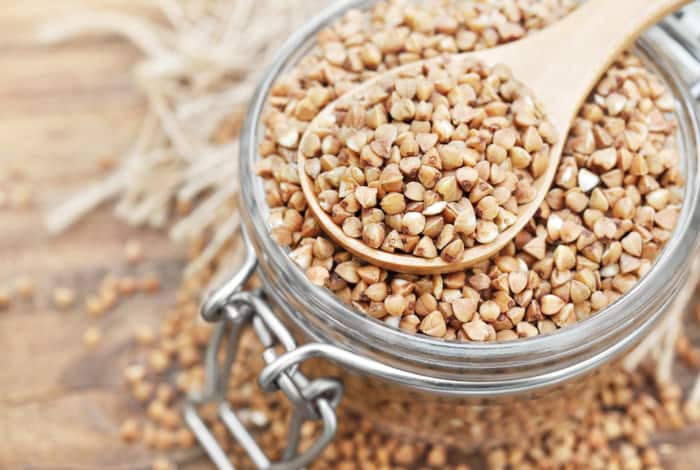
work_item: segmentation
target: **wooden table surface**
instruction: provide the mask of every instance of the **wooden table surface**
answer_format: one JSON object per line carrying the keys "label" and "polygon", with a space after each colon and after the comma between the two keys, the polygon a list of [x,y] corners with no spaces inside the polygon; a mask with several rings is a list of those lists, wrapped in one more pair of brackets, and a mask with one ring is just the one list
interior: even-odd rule
{"label": "wooden table surface", "polygon": [[[43,214],[79,188],[104,176],[99,164],[100,156],[119,155],[129,147],[145,105],[130,81],[129,66],[139,57],[136,50],[117,38],[90,38],[54,47],[40,47],[34,38],[38,24],[85,7],[156,13],[153,0],[24,0],[3,3],[0,15],[0,190],[9,174],[20,173],[35,189],[35,202],[29,210],[0,209],[0,288],[20,275],[28,275],[37,283],[37,295],[32,301],[15,301],[9,311],[0,313],[0,469],[122,469],[148,468],[152,455],[139,446],[123,446],[117,437],[119,422],[137,409],[126,398],[122,385],[121,370],[127,360],[132,325],[137,322],[157,325],[172,301],[182,265],[182,252],[161,233],[130,228],[115,220],[107,207],[93,214],[65,235],[50,239],[43,226]],[[106,272],[159,272],[164,285],[159,295],[135,297],[97,321],[80,311],[60,312],[51,305],[50,296],[52,286],[65,285],[76,289],[79,299],[91,291]],[[700,430],[692,429],[659,437],[659,441],[673,444],[676,450],[667,463],[671,468],[699,468]],[[124,240],[135,236],[144,241],[149,255],[146,266],[128,267],[123,255]],[[81,335],[89,325],[100,325],[105,333],[105,343],[94,352],[86,352]],[[196,459],[184,468],[210,468],[203,459]]]}
{"label": "wooden table surface", "polygon": [[[138,57],[138,52],[121,39],[95,37],[54,47],[40,47],[35,40],[38,24],[87,7],[156,13],[151,0],[26,0],[5,2],[0,10],[0,71],[0,189],[10,173],[20,173],[35,190],[35,202],[30,210],[0,209],[0,286],[7,285],[20,274],[30,276],[38,286],[34,301],[15,301],[7,312],[0,312],[0,469],[150,468],[151,455],[140,446],[122,446],[118,437],[119,423],[135,410],[124,392],[121,371],[126,362],[134,323],[156,324],[172,303],[182,264],[181,250],[168,242],[165,234],[131,228],[115,220],[107,207],[90,216],[66,234],[51,239],[43,227],[44,213],[81,187],[104,177],[98,160],[107,155],[117,156],[129,148],[145,108],[143,100],[131,83],[130,66]],[[90,319],[82,310],[82,298],[93,290],[106,272],[143,273],[156,271],[164,282],[162,292],[153,296],[135,296],[99,320]],[[149,256],[146,265],[130,268],[123,257],[124,241],[135,236],[144,241]],[[54,309],[50,297],[52,287],[59,285],[76,289],[79,307],[63,312]],[[105,336],[104,344],[94,352],[88,352],[81,341],[85,329],[99,324]]]}

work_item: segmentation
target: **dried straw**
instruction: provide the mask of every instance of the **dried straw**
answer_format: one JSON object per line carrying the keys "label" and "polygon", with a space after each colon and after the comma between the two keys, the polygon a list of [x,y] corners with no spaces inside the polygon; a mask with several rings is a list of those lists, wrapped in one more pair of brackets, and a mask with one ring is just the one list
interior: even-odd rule
{"label": "dried straw", "polygon": [[102,182],[81,192],[49,214],[46,225],[51,233],[61,233],[90,211],[106,201],[116,199],[116,215],[132,224],[162,228],[176,220],[175,207],[192,207],[192,211],[172,226],[171,235],[177,242],[205,238],[210,242],[201,256],[187,267],[187,274],[195,274],[205,267],[236,234],[238,227],[238,215],[230,203],[239,190],[237,172],[238,140],[217,141],[217,132],[245,105],[267,63],[282,41],[302,22],[325,4],[326,0],[240,0],[236,1],[212,0],[159,0],[158,4],[165,20],[160,22],[144,17],[111,12],[80,12],[41,27],[38,37],[43,43],[54,44],[91,34],[122,36],[142,52],[141,60],[134,67],[135,84],[147,99],[148,110],[133,148],[125,155],[119,168]]}

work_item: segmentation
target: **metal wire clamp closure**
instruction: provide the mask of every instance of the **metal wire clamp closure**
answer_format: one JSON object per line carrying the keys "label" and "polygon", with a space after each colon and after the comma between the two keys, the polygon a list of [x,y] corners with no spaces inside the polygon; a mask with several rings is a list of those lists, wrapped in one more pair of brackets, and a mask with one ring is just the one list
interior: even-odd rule
{"label": "metal wire clamp closure", "polygon": [[[236,357],[242,332],[247,328],[252,328],[264,349],[262,356],[268,366],[275,364],[288,353],[298,348],[289,331],[276,316],[258,291],[241,291],[242,287],[254,271],[256,264],[249,242],[244,235],[248,253],[242,270],[203,303],[202,314],[205,319],[218,322],[205,356],[205,382],[202,392],[189,396],[184,409],[184,419],[210,458],[220,470],[235,470],[228,457],[207,426],[198,410],[201,405],[215,402],[218,406],[218,416],[257,467],[263,470],[294,470],[307,466],[322,452],[335,436],[337,425],[335,410],[342,396],[343,388],[341,382],[336,379],[325,378],[309,379],[297,367],[298,360],[288,367],[276,368],[278,372],[272,376],[268,372],[263,389],[265,393],[280,390],[293,402],[286,447],[280,462],[271,462],[226,400],[228,382]],[[322,430],[316,441],[302,453],[298,454],[302,423],[310,420],[321,421]],[[279,355],[276,350],[280,346],[286,354]],[[224,359],[220,364],[219,353],[223,350]]]}
{"label": "metal wire clamp closure", "polygon": [[202,318],[209,322],[217,322],[221,320],[227,306],[230,302],[232,296],[242,289],[245,284],[252,275],[257,267],[257,259],[253,248],[249,238],[245,230],[241,230],[243,244],[245,248],[245,258],[239,270],[226,282],[210,293],[203,301],[200,311]]}

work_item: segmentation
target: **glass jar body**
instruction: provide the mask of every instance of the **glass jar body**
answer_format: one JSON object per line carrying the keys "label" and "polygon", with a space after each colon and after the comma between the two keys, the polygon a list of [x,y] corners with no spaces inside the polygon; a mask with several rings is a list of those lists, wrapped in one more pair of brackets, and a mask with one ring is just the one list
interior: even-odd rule
{"label": "glass jar body", "polygon": [[[647,336],[644,332],[621,353],[607,351],[594,361],[591,369],[584,373],[571,375],[556,383],[541,387],[509,386],[507,380],[500,384],[498,378],[504,371],[484,369],[481,375],[492,379],[482,390],[478,384],[456,385],[439,390],[430,389],[428,383],[402,384],[366,369],[355,369],[323,359],[312,360],[304,364],[304,370],[309,376],[338,378],[344,385],[343,406],[373,422],[376,429],[413,441],[452,446],[466,452],[488,449],[520,441],[524,435],[537,436],[552,430],[567,421],[584,419],[596,406],[596,395],[605,387],[609,386],[620,372],[626,352]],[[330,339],[320,340],[319,331],[310,334],[307,322],[291,319],[288,304],[274,300],[279,293],[274,282],[264,280],[264,271],[259,271],[263,279],[264,291],[273,309],[291,330],[300,344],[321,341],[337,346],[340,342]],[[700,278],[700,263],[696,263],[688,272],[680,291],[693,291]],[[655,311],[649,324],[650,329],[672,309],[678,307],[677,302],[666,302],[663,307]],[[419,366],[408,356],[403,363],[395,366],[431,376],[430,367]],[[493,386],[494,382],[498,385],[493,394],[484,391]],[[581,355],[583,361],[589,360],[584,350]],[[536,367],[529,373],[538,374]],[[516,372],[519,368],[515,367],[510,372]]]}
{"label": "glass jar body", "polygon": [[333,8],[305,27],[285,46],[258,89],[251,105],[241,137],[242,211],[245,227],[257,256],[265,292],[279,314],[296,331],[301,343],[312,341],[332,345],[351,352],[358,357],[371,359],[391,369],[412,374],[406,377],[386,369],[376,370],[318,361],[312,366],[317,372],[341,377],[345,384],[347,405],[392,428],[417,437],[443,442],[455,438],[458,445],[470,448],[509,441],[525,432],[543,432],[557,417],[585,412],[600,380],[622,355],[644,338],[669,308],[679,291],[691,282],[691,256],[697,249],[700,214],[698,210],[698,128],[695,106],[672,64],[662,58],[655,40],[647,39],[640,42],[639,51],[665,80],[677,98],[677,115],[680,127],[678,138],[687,181],[681,217],[671,239],[648,274],[626,295],[602,312],[573,326],[543,337],[494,345],[447,342],[403,333],[355,311],[343,304],[330,292],[312,285],[269,235],[264,189],[253,171],[262,129],[261,114],[272,83],[310,48],[316,33],[350,6],[361,6],[371,2],[352,2]]}

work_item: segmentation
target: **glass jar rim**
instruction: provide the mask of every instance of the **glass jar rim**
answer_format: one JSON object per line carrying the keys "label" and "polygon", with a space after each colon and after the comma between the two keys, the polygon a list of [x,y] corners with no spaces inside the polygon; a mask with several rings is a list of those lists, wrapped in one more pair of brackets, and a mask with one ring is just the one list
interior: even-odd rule
{"label": "glass jar rim", "polygon": [[[604,358],[609,360],[636,343],[653,324],[681,285],[689,267],[688,253],[695,249],[700,220],[697,156],[700,140],[696,107],[673,65],[659,52],[652,39],[641,38],[637,48],[645,55],[671,88],[677,103],[679,151],[686,164],[686,181],[681,215],[671,237],[647,274],[625,295],[596,315],[550,334],[508,342],[482,343],[447,341],[403,332],[357,311],[343,303],[331,291],[311,285],[304,274],[272,238],[266,220],[267,208],[260,178],[253,177],[259,139],[261,115],[270,89],[275,80],[305,52],[304,48],[319,30],[348,10],[373,3],[365,0],[333,5],[297,31],[279,51],[253,96],[241,134],[240,145],[241,210],[245,227],[260,258],[264,260],[262,269],[277,282],[273,289],[281,291],[280,300],[301,299],[316,319],[293,314],[297,323],[316,339],[340,343],[358,352],[381,356],[386,362],[407,365],[407,355],[411,355],[410,365],[434,368],[436,374],[452,376],[457,372],[499,369],[505,371],[514,367],[523,367],[562,362],[569,364],[566,371],[557,366],[551,366],[552,377],[541,376],[542,382],[552,383],[591,370]],[[309,327],[309,319],[315,325],[332,328],[333,336],[321,334],[316,327]],[[579,354],[583,350],[590,352],[583,361]]]}

